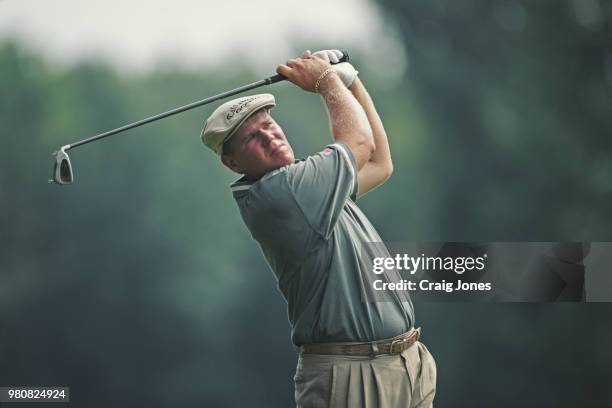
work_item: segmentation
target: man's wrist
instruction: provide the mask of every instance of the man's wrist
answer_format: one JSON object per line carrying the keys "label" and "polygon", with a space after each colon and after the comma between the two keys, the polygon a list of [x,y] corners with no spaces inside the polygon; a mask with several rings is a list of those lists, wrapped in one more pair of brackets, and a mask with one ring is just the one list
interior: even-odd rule
{"label": "man's wrist", "polygon": [[317,92],[324,97],[338,87],[345,87],[342,81],[336,72],[332,70],[328,74],[321,78],[318,82],[319,85],[315,92]]}
{"label": "man's wrist", "polygon": [[322,81],[329,75],[333,73],[336,73],[332,67],[328,68],[322,72],[316,81],[314,88],[314,92],[317,93],[319,92],[319,88]]}
{"label": "man's wrist", "polygon": [[351,84],[348,88],[352,93],[354,93],[358,91],[363,90],[363,85],[359,77],[357,75]]}

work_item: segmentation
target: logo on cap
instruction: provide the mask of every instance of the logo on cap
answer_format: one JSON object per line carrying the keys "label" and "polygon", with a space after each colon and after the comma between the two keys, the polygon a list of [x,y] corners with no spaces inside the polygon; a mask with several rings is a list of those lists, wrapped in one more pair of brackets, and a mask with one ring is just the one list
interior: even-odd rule
{"label": "logo on cap", "polygon": [[257,99],[257,97],[251,97],[239,102],[235,105],[234,105],[229,108],[229,112],[227,113],[226,118],[229,122],[234,116],[238,114],[251,104],[253,101]]}

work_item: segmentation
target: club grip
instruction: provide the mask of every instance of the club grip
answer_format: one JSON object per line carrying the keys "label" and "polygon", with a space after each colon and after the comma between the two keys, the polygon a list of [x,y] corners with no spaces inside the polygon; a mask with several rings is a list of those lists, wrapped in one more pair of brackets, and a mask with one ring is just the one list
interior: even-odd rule
{"label": "club grip", "polygon": [[[287,79],[284,75],[280,74],[276,74],[266,79],[267,84],[273,84]],[[343,51],[341,51],[343,55],[337,63],[331,63],[331,65],[333,65],[344,62],[348,62],[349,60],[349,55],[347,51],[341,50]]]}

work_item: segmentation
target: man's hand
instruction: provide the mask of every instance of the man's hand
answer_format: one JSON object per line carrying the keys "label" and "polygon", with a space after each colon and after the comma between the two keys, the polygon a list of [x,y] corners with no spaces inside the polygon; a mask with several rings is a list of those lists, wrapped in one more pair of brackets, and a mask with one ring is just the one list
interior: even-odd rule
{"label": "man's hand", "polygon": [[[334,49],[329,50],[322,50],[312,53],[313,56],[317,56],[331,64],[335,64],[333,67],[336,72],[346,87],[350,88],[358,74],[354,67],[349,62],[338,63],[343,56],[343,54],[340,50]],[[310,51],[305,51],[302,56],[304,58],[310,55]]]}
{"label": "man's hand", "polygon": [[286,64],[281,64],[277,66],[276,72],[285,76],[291,82],[297,85],[303,89],[310,92],[315,92],[315,86],[322,73],[331,67],[330,63],[319,57],[308,54],[306,57],[292,59],[288,60]]}
{"label": "man's hand", "polygon": [[332,49],[330,50],[321,50],[311,53],[310,50],[305,51],[302,56],[303,58],[307,58],[308,56],[313,55],[317,56],[323,59],[331,64],[337,64],[343,56],[343,54],[340,50]]}

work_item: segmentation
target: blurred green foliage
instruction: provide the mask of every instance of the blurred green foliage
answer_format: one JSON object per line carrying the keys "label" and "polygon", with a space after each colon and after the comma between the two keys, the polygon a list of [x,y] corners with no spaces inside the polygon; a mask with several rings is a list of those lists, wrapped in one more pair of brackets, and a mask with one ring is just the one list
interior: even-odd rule
{"label": "blurred green foliage", "polygon": [[414,197],[426,197],[433,207],[426,217],[429,227],[418,230],[418,238],[470,240],[609,240],[612,223],[609,208],[612,197],[612,183],[610,179],[612,115],[608,112],[612,103],[611,28],[612,3],[603,1],[585,0],[527,2],[514,0],[475,0],[458,2],[445,0],[424,0],[408,1],[380,0],[383,11],[397,24],[408,58],[406,99],[416,100],[427,127],[425,161],[418,169],[423,175],[417,183],[407,185]]}
{"label": "blurred green foliage", "polygon": [[[213,107],[204,107],[72,151],[76,183],[68,188],[46,184],[52,170],[52,150],[100,132],[258,79],[247,68],[191,73],[164,67],[147,76],[125,76],[97,63],[84,63],[66,70],[53,69],[15,43],[0,44],[0,118],[3,146],[0,152],[0,385],[69,385],[73,406],[283,407],[292,404],[294,360],[283,301],[257,247],[241,221],[227,185],[235,178],[199,141],[200,127]],[[396,21],[408,56],[408,69],[403,79],[389,87],[384,72],[368,70],[368,55],[353,56],[386,124],[395,163],[394,178],[359,202],[386,241],[433,240],[610,240],[611,158],[610,144],[612,83],[610,18],[600,21],[571,2],[436,1],[382,2],[383,10]],[[424,327],[424,340],[438,361],[439,379],[438,406],[610,406],[611,329],[609,304],[552,305],[504,304],[418,304],[416,322]],[[320,99],[284,83],[273,87],[279,105],[272,111],[300,156],[316,152],[331,139]]]}

